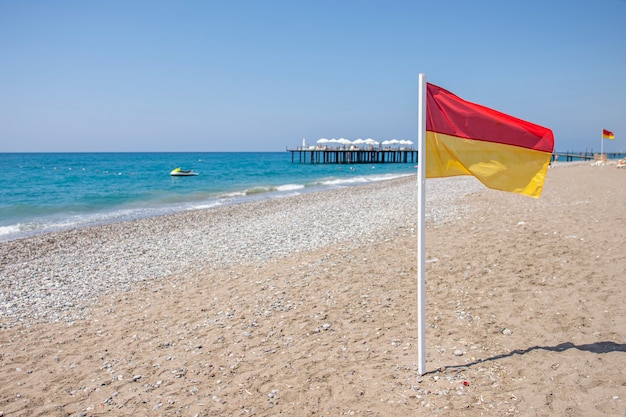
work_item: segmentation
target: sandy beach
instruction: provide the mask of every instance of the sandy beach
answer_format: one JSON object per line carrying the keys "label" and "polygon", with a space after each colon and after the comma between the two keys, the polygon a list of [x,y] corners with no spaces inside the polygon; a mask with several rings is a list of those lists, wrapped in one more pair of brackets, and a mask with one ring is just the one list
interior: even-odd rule
{"label": "sandy beach", "polygon": [[610,166],[562,165],[550,169],[540,200],[487,189],[470,178],[427,180],[426,290],[427,294],[426,375],[417,374],[415,178],[408,178],[370,185],[35,237],[0,245],[0,416],[411,416],[626,416],[626,170]]}

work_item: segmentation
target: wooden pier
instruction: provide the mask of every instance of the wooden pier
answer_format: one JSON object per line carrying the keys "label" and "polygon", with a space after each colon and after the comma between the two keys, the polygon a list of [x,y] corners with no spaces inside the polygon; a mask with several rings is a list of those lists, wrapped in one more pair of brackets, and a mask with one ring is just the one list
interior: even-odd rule
{"label": "wooden pier", "polygon": [[417,163],[417,150],[397,149],[333,149],[329,148],[299,149],[287,149],[291,154],[292,163],[329,164],[372,164],[395,163]]}
{"label": "wooden pier", "polygon": [[610,160],[617,159],[621,159],[626,157],[626,153],[622,152],[605,152],[601,158],[599,153],[589,152],[577,152],[567,151],[565,152],[554,152],[552,157],[552,161],[570,162],[575,161],[591,161],[599,159]]}
{"label": "wooden pier", "polygon": [[[306,164],[373,164],[396,163],[417,163],[418,151],[413,149],[345,149],[323,148],[305,149],[307,148],[287,149],[291,154],[291,161]],[[567,151],[565,152],[554,152],[552,156],[552,161],[570,162],[575,161],[592,161],[598,159],[599,154],[591,152],[575,152]],[[626,158],[626,153],[622,152],[614,152],[612,153],[604,153],[603,159],[612,160]]]}

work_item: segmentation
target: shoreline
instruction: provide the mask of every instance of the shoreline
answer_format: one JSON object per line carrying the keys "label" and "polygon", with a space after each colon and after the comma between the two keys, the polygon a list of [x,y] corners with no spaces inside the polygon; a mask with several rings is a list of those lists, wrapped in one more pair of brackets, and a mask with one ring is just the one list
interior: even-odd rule
{"label": "shoreline", "polygon": [[[121,207],[98,210],[91,213],[78,213],[68,218],[64,218],[57,213],[43,219],[34,219],[28,220],[23,224],[30,225],[37,224],[33,230],[20,230],[24,226],[19,222],[7,225],[0,226],[0,243],[34,237],[77,229],[86,228],[160,217],[210,208],[225,207],[293,196],[293,189],[297,190],[296,194],[304,194],[327,191],[338,187],[326,185],[322,183],[304,184],[295,184],[288,183],[277,186],[263,185],[228,191],[209,196],[199,201],[188,200],[174,204],[168,203],[152,205],[147,202],[148,206],[132,207]],[[359,186],[369,182],[387,181],[398,178],[413,176],[410,174],[398,175],[388,174],[391,178],[379,179],[373,179],[366,177],[365,183],[341,179],[342,187]]]}
{"label": "shoreline", "polygon": [[[363,166],[348,170],[348,166],[319,165],[315,169],[302,164],[290,163],[286,152],[210,153],[201,154],[143,153],[103,154],[98,156],[30,154],[3,161],[10,173],[5,191],[6,200],[0,209],[0,241],[8,241],[57,231],[165,215],[183,211],[244,202],[327,189],[339,186],[388,179],[395,176],[410,175],[414,172],[410,164],[384,164],[373,170]],[[176,165],[193,166],[200,175],[192,180],[172,177],[168,173]]]}

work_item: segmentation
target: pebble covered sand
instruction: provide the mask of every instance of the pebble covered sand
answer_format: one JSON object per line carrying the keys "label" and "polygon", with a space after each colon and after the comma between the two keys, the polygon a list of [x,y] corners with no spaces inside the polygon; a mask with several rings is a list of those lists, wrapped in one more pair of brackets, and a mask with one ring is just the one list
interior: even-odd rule
{"label": "pebble covered sand", "polygon": [[[414,233],[416,222],[416,177],[410,176],[390,181],[217,208],[192,211],[161,217],[66,231],[0,243],[0,316],[4,327],[19,323],[27,325],[37,322],[72,321],[88,317],[90,307],[100,296],[119,291],[126,291],[141,283],[149,285],[149,281],[174,274],[189,273],[206,268],[224,268],[235,264],[242,265],[258,264],[343,242],[355,247],[366,241],[391,239],[398,234]],[[441,180],[428,180],[426,222],[442,222],[453,218],[463,207],[460,197],[482,188],[478,182],[468,176]]]}
{"label": "pebble covered sand", "polygon": [[419,376],[417,362],[416,177],[285,198],[51,234],[0,244],[0,416],[193,416],[343,416],[398,417],[425,415],[460,417],[499,416],[616,416],[626,416],[626,274],[624,207],[626,203],[626,171],[611,165],[568,164],[550,171],[540,200],[487,189],[469,177],[427,181],[426,286],[426,373]]}

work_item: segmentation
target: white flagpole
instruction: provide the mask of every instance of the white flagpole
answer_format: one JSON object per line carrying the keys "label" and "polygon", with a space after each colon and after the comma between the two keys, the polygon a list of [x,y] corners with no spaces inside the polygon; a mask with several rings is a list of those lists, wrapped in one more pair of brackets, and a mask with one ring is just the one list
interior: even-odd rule
{"label": "white flagpole", "polygon": [[601,148],[600,157],[601,161],[603,157],[603,140],[604,142],[603,133],[604,133],[602,129],[601,134]]}
{"label": "white flagpole", "polygon": [[426,159],[425,156],[426,148],[425,144],[426,128],[426,74],[419,74],[418,122],[418,172],[417,179],[418,183],[417,238],[417,305],[418,327],[418,371],[421,376],[425,373],[425,163]]}

